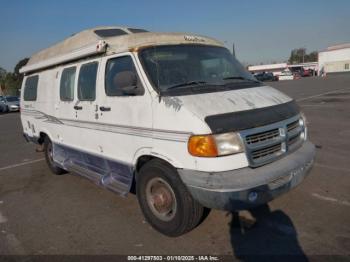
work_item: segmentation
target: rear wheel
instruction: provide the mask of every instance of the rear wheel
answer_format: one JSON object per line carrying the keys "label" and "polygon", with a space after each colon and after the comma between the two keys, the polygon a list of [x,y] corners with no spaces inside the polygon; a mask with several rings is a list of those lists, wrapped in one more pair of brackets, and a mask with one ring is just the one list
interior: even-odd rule
{"label": "rear wheel", "polygon": [[139,203],[146,220],[158,231],[165,235],[173,237],[181,235],[191,230],[199,224],[204,213],[204,209],[191,195],[179,177],[176,170],[170,165],[159,160],[155,159],[145,164],[141,169],[138,175],[136,185],[136,190]]}
{"label": "rear wheel", "polygon": [[57,175],[61,175],[67,173],[67,171],[61,168],[56,165],[53,159],[53,148],[51,140],[46,136],[44,140],[44,150],[46,161],[50,169],[53,173]]}

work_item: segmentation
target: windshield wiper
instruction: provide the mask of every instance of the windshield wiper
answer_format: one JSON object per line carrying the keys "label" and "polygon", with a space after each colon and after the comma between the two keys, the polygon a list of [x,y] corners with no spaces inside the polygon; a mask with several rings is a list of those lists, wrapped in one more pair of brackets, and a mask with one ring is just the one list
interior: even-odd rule
{"label": "windshield wiper", "polygon": [[187,82],[181,83],[170,87],[165,90],[169,90],[174,88],[183,87],[189,86],[196,85],[208,84],[207,83],[206,81],[189,81]]}
{"label": "windshield wiper", "polygon": [[226,77],[221,80],[241,80],[253,82],[259,83],[260,82],[252,79],[246,78],[239,76],[229,76],[231,77]]}

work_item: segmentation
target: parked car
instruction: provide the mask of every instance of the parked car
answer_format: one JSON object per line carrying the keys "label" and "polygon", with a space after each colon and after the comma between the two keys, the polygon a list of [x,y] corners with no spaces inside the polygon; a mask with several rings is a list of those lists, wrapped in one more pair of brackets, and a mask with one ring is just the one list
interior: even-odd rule
{"label": "parked car", "polygon": [[25,137],[43,149],[48,166],[54,174],[61,175],[68,172],[78,174],[100,186],[125,196],[134,186],[141,209],[147,221],[158,231],[169,236],[178,236],[190,231],[202,221],[205,207],[232,211],[250,208],[264,204],[300,184],[312,167],[315,151],[314,145],[307,139],[306,119],[294,100],[281,92],[258,81],[249,73],[221,42],[209,37],[176,33],[155,33],[119,27],[92,28],[76,34],[50,48],[33,55],[20,72],[25,74],[21,94],[21,120]]}
{"label": "parked car", "polygon": [[4,100],[3,96],[0,96],[0,113],[2,113],[7,111],[7,107]]}
{"label": "parked car", "polygon": [[302,69],[301,76],[304,77],[308,77],[312,76],[312,73],[310,69],[304,69],[303,71]]}
{"label": "parked car", "polygon": [[0,108],[1,112],[11,112],[18,111],[20,110],[20,106],[19,99],[17,96],[4,96],[0,97],[0,104],[1,104]]}
{"label": "parked car", "polygon": [[278,78],[280,81],[285,80],[292,80],[294,79],[294,75],[291,71],[285,70],[286,71],[282,71],[282,72],[279,76]]}
{"label": "parked car", "polygon": [[278,79],[277,77],[272,74],[274,73],[268,72],[261,72],[263,73],[258,73],[254,75],[257,80],[262,81],[277,81]]}
{"label": "parked car", "polygon": [[303,78],[302,77],[302,73],[298,71],[297,71],[293,72],[294,79],[293,77],[294,81],[295,80]]}

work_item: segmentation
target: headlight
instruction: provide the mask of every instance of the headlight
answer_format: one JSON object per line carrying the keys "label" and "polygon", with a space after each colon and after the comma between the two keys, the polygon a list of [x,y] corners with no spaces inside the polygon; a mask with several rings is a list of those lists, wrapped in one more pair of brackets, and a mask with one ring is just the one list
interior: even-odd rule
{"label": "headlight", "polygon": [[231,132],[230,133],[226,133],[215,135],[195,135],[190,137],[188,144],[188,150],[191,155],[201,157],[214,157],[227,155],[239,153],[245,151],[240,137],[237,133]]}
{"label": "headlight", "polygon": [[307,130],[306,121],[307,121],[305,116],[302,112],[301,114],[301,118],[299,120],[299,125],[303,128],[303,132],[301,132],[300,137],[305,140],[307,139]]}

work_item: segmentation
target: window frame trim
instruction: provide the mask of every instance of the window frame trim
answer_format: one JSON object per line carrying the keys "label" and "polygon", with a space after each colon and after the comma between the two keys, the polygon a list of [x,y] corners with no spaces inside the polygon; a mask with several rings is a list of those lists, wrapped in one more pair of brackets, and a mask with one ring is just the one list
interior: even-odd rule
{"label": "window frame trim", "polygon": [[[99,73],[100,61],[98,60],[94,60],[92,61],[88,61],[90,62],[80,64],[79,69],[79,71],[76,84],[77,94],[77,101],[86,102],[92,102],[96,101],[97,95],[97,88]],[[79,79],[82,67],[86,66],[84,65],[95,64],[93,63],[97,64],[96,76],[95,85],[95,89],[94,98],[92,99],[81,99],[79,96]]]}
{"label": "window frame trim", "polygon": [[[39,74],[34,74],[36,75],[31,75],[26,77],[24,84],[23,101],[28,102],[33,102],[37,101],[38,97],[38,89],[40,77]],[[32,78],[36,77],[37,77],[37,82],[36,86],[35,99],[29,99],[29,100],[25,98],[27,87],[27,83],[28,79]]]}
{"label": "window frame trim", "polygon": [[[77,83],[76,81],[77,79],[78,66],[76,65],[72,65],[67,67],[62,68],[61,75],[60,73],[59,89],[59,93],[60,101],[65,102],[71,102],[75,100],[75,91]],[[66,69],[72,69],[70,68],[75,68],[75,74],[73,86],[73,95],[72,99],[62,99],[61,94],[61,86],[62,78],[63,74]],[[80,73],[80,70],[79,71]]]}
{"label": "window frame trim", "polygon": [[[109,98],[122,97],[133,97],[144,96],[145,92],[145,87],[137,67],[136,61],[134,59],[133,55],[130,53],[122,53],[115,56],[111,57],[107,59],[106,60],[104,64],[103,85],[104,83],[104,95]],[[107,70],[107,66],[109,61],[115,59],[123,58],[124,57],[129,57],[131,60],[134,66],[135,72],[143,89],[143,94],[137,95],[108,95],[107,92],[106,86],[107,82],[106,80]]]}

